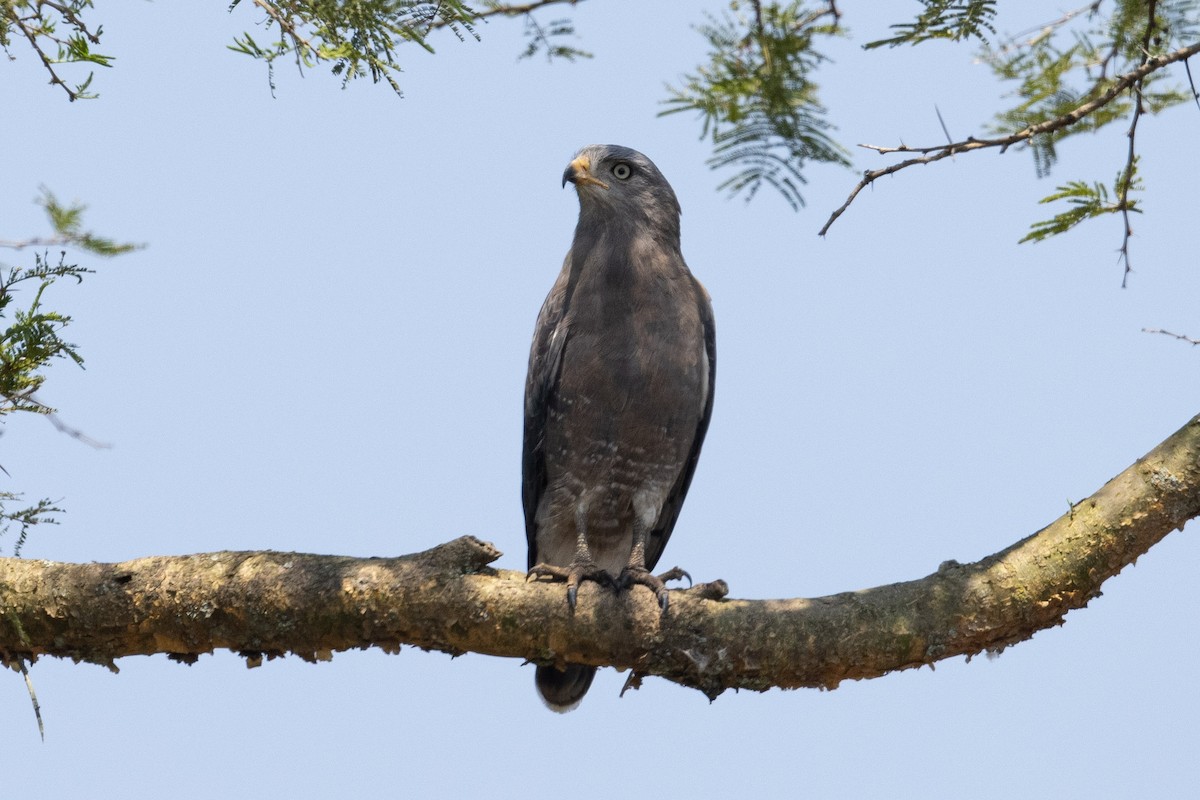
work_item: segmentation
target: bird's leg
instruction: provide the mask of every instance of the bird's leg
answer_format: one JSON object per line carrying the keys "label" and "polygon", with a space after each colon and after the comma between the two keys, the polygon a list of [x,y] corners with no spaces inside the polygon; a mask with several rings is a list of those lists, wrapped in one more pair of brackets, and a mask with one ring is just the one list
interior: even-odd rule
{"label": "bird's leg", "polygon": [[652,523],[657,516],[657,503],[645,509],[639,509],[641,497],[635,497],[635,511],[633,525],[633,545],[628,563],[619,577],[617,583],[619,589],[629,588],[635,585],[642,585],[654,591],[662,613],[666,613],[669,603],[668,591],[665,585],[666,581],[686,578],[691,583],[690,575],[677,566],[656,577],[646,568],[646,545]]}
{"label": "bird's leg", "polygon": [[638,585],[644,586],[655,592],[657,601],[663,614],[667,611],[669,604],[669,595],[664,582],[685,578],[691,581],[690,574],[676,566],[657,576],[650,572],[645,566],[644,538],[641,542],[636,542],[628,564],[623,570],[617,581],[618,588],[623,589]]}
{"label": "bird's leg", "polygon": [[570,565],[566,567],[540,563],[529,570],[526,579],[547,578],[564,581],[567,585],[567,600],[570,611],[574,612],[576,605],[578,588],[581,583],[589,580],[605,586],[616,587],[614,577],[598,566],[592,558],[587,543],[586,535],[587,525],[587,504],[581,500],[576,510],[576,520],[577,540],[575,552]]}

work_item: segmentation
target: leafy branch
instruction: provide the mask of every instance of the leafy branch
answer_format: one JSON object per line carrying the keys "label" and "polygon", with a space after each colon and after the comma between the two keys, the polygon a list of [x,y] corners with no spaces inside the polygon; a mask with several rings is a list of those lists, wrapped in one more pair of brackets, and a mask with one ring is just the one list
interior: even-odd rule
{"label": "leafy branch", "polygon": [[19,250],[31,247],[64,247],[73,246],[94,254],[104,256],[115,256],[139,249],[140,245],[128,243],[119,243],[114,240],[83,229],[82,216],[87,207],[79,204],[64,205],[48,190],[43,187],[38,203],[46,212],[54,232],[52,236],[31,238],[20,240],[0,240],[0,248]]}
{"label": "leafy branch", "polygon": [[896,24],[889,26],[898,33],[895,37],[871,42],[865,45],[866,50],[885,46],[894,47],[906,44],[914,45],[933,40],[950,41],[954,42],[974,38],[986,42],[988,34],[995,34],[993,20],[997,12],[995,0],[968,0],[961,2],[954,0],[920,0],[925,7],[918,15],[914,22]]}
{"label": "leafy branch", "polygon": [[545,53],[547,61],[552,61],[557,58],[570,62],[580,58],[591,58],[593,54],[562,42],[565,37],[573,36],[575,32],[573,24],[569,19],[561,19],[553,20],[546,25],[541,24],[533,13],[525,13],[525,35],[529,41],[526,48],[518,58],[531,58],[541,52]]}
{"label": "leafy branch", "polygon": [[[1197,37],[1196,0],[1127,0],[1117,3],[1113,13],[1088,30],[1075,33],[1070,47],[1058,48],[1054,34],[1073,18],[1084,13],[1095,19],[1102,3],[1098,1],[1058,18],[1021,46],[1010,46],[999,52],[985,52],[985,59],[1002,80],[1019,80],[1019,105],[998,115],[997,132],[1004,133],[1058,116],[1073,105],[1092,98],[1111,87],[1110,74],[1141,67],[1174,43],[1194,42]],[[1130,272],[1129,243],[1133,232],[1130,215],[1139,212],[1130,194],[1142,188],[1136,178],[1137,161],[1136,134],[1141,117],[1187,101],[1189,96],[1178,87],[1158,88],[1164,73],[1156,70],[1132,82],[1128,94],[1089,115],[1081,124],[1040,135],[1028,141],[1039,177],[1048,174],[1057,160],[1056,144],[1070,135],[1097,130],[1128,117],[1126,162],[1111,186],[1115,201],[1110,203],[1096,192],[1102,185],[1094,183],[1086,197],[1082,180],[1063,186],[1041,202],[1069,198],[1074,207],[1052,219],[1037,223],[1023,241],[1037,241],[1087,219],[1114,211],[1122,214],[1123,236],[1119,252],[1124,268],[1121,286],[1125,286]],[[1072,83],[1077,74],[1088,79],[1083,92],[1076,91]],[[1190,68],[1183,62],[1191,83]]]}
{"label": "leafy branch", "polygon": [[[834,211],[818,233],[824,236],[833,224],[848,208],[862,190],[880,178],[914,166],[933,163],[957,154],[993,148],[1005,153],[1010,147],[1041,140],[1084,121],[1086,126],[1094,126],[1093,116],[1103,111],[1126,92],[1143,85],[1147,77],[1169,65],[1187,59],[1200,52],[1200,41],[1165,54],[1145,58],[1140,65],[1128,72],[1103,81],[1104,91],[1089,92],[1087,100],[1076,106],[1060,110],[1056,116],[1041,119],[1005,135],[987,138],[968,137],[964,140],[929,147],[859,145],[882,154],[913,153],[918,155],[880,169],[867,170],[842,205]],[[1136,188],[1133,172],[1127,167],[1125,180],[1117,180],[1118,194],[1128,206],[1128,192]],[[1097,214],[1114,210],[1092,205]],[[1156,104],[1150,110],[1158,110],[1170,103]],[[1059,199],[1082,196],[1066,194]]]}
{"label": "leafy branch", "polygon": [[1130,187],[1114,202],[1110,202],[1108,186],[1099,182],[1088,184],[1082,181],[1073,181],[1058,187],[1055,192],[1039,201],[1044,204],[1065,200],[1071,207],[1049,219],[1034,223],[1028,233],[1021,239],[1020,243],[1041,241],[1050,237],[1067,231],[1086,220],[1110,213],[1141,213],[1135,202],[1129,199],[1128,192],[1141,188],[1135,173],[1123,172],[1116,178],[1115,185],[1123,186],[1126,180],[1130,180]]}
{"label": "leafy branch", "polygon": [[72,86],[59,75],[55,65],[79,63],[88,63],[106,67],[111,66],[112,57],[91,51],[91,46],[100,44],[103,27],[97,26],[93,29],[81,16],[94,5],[92,0],[71,0],[67,2],[51,2],[47,0],[0,0],[0,45],[8,56],[14,58],[10,49],[13,32],[26,39],[50,76],[50,84],[62,87],[70,101],[93,98],[98,96],[88,91],[95,73],[89,72],[87,78]]}
{"label": "leafy branch", "polygon": [[[547,26],[538,24],[532,12],[543,7],[563,3],[575,4],[580,0],[547,0],[517,5],[488,1],[480,11],[459,0],[420,2],[413,0],[357,0],[348,3],[331,0],[251,0],[251,4],[265,14],[265,28],[274,30],[275,41],[260,44],[249,32],[237,37],[229,48],[267,63],[269,84],[274,92],[274,63],[283,56],[292,59],[299,70],[326,64],[347,85],[351,80],[369,76],[373,82],[386,82],[397,95],[403,95],[395,75],[402,71],[396,53],[403,44],[414,44],[431,54],[434,50],[428,38],[432,32],[449,28],[461,42],[469,37],[478,40],[477,24],[494,16],[526,17],[526,34],[531,40],[524,55],[531,55],[544,49],[549,57],[575,58],[588,56],[583,51],[557,43],[560,38],[575,34],[569,21],[558,20]],[[240,5],[243,0],[231,0],[230,11]]]}
{"label": "leafy branch", "polygon": [[12,556],[18,558],[32,528],[39,524],[57,524],[57,519],[51,515],[57,513],[62,513],[63,509],[56,506],[54,501],[44,498],[33,505],[16,511],[9,511],[4,505],[10,501],[20,501],[21,495],[3,490],[0,494],[0,537],[10,535],[15,527],[16,535],[12,548]]}
{"label": "leafy branch", "polygon": [[[82,367],[83,361],[75,345],[64,338],[64,332],[71,322],[71,317],[45,307],[44,300],[49,289],[60,279],[72,279],[78,284],[93,270],[68,262],[64,249],[55,263],[46,252],[35,253],[33,267],[0,264],[0,321],[8,319],[8,324],[0,333],[0,420],[15,411],[51,416],[55,410],[35,397],[47,378],[45,370],[55,361],[62,359]],[[72,247],[101,256],[113,256],[135,249],[136,245],[117,242],[84,229],[82,222],[83,206],[62,204],[44,188],[39,202],[46,212],[54,232],[51,236],[0,241],[0,247],[16,250],[32,247]],[[28,508],[12,511],[7,508],[7,503],[20,500],[20,495],[0,490],[0,536],[7,534],[14,525],[18,531],[13,553],[18,553],[32,525],[55,522],[51,515],[62,511],[53,500],[43,499]],[[27,286],[33,288],[29,303],[16,307],[15,301]]]}
{"label": "leafy branch", "polygon": [[[660,116],[688,111],[698,112],[702,120],[701,139],[711,135],[715,154],[707,162],[714,169],[737,167],[739,171],[718,186],[733,195],[745,192],[748,201],[766,184],[776,189],[795,210],[805,205],[799,187],[807,182],[801,170],[811,161],[849,166],[847,152],[828,135],[832,128],[810,75],[826,58],[815,49],[816,38],[837,35],[840,12],[832,1],[812,11],[795,1],[786,4],[749,2],[749,15],[727,15],[698,28],[711,47],[708,64],[685,76],[681,87],[672,89]],[[730,7],[737,14],[743,6],[735,0]]]}
{"label": "leafy branch", "polygon": [[[915,23],[899,26],[901,36],[868,44],[867,48],[905,43],[915,44],[937,38],[981,38],[985,43],[983,59],[1001,80],[1017,82],[1017,105],[998,114],[990,138],[975,138],[929,147],[859,145],[882,154],[914,153],[918,156],[878,169],[866,171],[845,202],[833,212],[819,232],[824,235],[864,188],[883,176],[914,166],[932,163],[956,154],[986,148],[1029,147],[1038,177],[1049,174],[1057,160],[1057,144],[1069,136],[1096,131],[1128,117],[1126,162],[1111,185],[1074,180],[1057,187],[1042,203],[1066,201],[1070,208],[1047,220],[1036,222],[1021,242],[1038,241],[1069,230],[1087,219],[1120,212],[1124,224],[1120,255],[1124,266],[1123,287],[1130,272],[1129,243],[1132,233],[1131,214],[1140,212],[1133,194],[1142,188],[1137,176],[1136,134],[1141,117],[1193,99],[1200,104],[1186,59],[1199,52],[1196,0],[1119,0],[1111,13],[1087,30],[1070,32],[1069,43],[1062,44],[1069,24],[1078,18],[1097,19],[1103,0],[1098,0],[1021,34],[994,49],[987,45],[985,33],[993,33],[994,3],[922,0],[926,7]],[[1191,89],[1188,93],[1177,87],[1160,88],[1167,65],[1183,60]],[[1082,90],[1076,87],[1078,77],[1086,79]]]}

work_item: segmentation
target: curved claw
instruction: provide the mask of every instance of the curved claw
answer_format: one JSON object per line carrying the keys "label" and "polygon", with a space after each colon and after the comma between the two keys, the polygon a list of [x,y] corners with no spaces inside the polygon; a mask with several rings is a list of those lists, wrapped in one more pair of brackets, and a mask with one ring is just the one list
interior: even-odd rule
{"label": "curved claw", "polygon": [[525,579],[548,578],[554,581],[565,581],[567,585],[567,602],[570,612],[574,613],[577,604],[578,586],[586,580],[610,587],[616,586],[613,577],[590,561],[575,561],[568,567],[539,563],[529,570]]}
{"label": "curved claw", "polygon": [[665,582],[673,580],[677,580],[686,578],[688,582],[688,589],[694,584],[692,578],[688,572],[676,566],[657,576],[658,580]]}
{"label": "curved claw", "polygon": [[[662,614],[665,615],[669,606],[669,594],[662,578],[654,575],[642,567],[628,566],[622,572],[618,582],[618,589],[631,588],[634,585],[642,585],[654,592]],[[676,568],[667,572],[667,580],[677,578],[670,573],[683,571]]]}

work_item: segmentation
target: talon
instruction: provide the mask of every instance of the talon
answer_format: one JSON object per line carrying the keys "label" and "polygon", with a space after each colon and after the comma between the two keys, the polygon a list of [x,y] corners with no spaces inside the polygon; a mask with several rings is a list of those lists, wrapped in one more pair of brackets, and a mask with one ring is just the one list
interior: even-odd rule
{"label": "talon", "polygon": [[669,594],[663,580],[677,579],[682,571],[677,568],[670,570],[662,576],[656,576],[643,567],[630,565],[626,567],[622,572],[618,582],[618,588],[629,588],[635,585],[642,585],[654,592],[661,612],[665,616],[669,606]]}
{"label": "talon", "polygon": [[677,580],[687,578],[689,589],[693,584],[692,578],[688,572],[676,566],[657,576],[658,580],[665,582],[673,580]]}
{"label": "talon", "polygon": [[527,579],[545,577],[555,581],[564,581],[567,585],[567,602],[570,612],[574,613],[577,604],[578,586],[585,581],[591,581],[606,586],[614,586],[614,578],[590,560],[577,560],[568,567],[540,563],[531,568],[527,574]]}

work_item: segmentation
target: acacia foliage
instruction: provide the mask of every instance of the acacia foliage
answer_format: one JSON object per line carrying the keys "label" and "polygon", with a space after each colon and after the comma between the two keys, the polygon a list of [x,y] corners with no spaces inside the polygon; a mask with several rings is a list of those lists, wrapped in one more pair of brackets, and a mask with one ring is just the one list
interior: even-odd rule
{"label": "acacia foliage", "polygon": [[[970,42],[1001,84],[1012,87],[1010,101],[976,137],[927,147],[870,147],[881,154],[919,154],[865,175],[844,205],[832,214],[822,234],[875,178],[957,154],[991,147],[1028,149],[1039,178],[1054,172],[1062,146],[1081,134],[1124,126],[1127,140],[1102,178],[1092,175],[1062,181],[1040,201],[1056,211],[1033,223],[1022,241],[1038,241],[1067,232],[1094,218],[1119,215],[1124,225],[1120,252],[1129,275],[1130,214],[1142,213],[1138,121],[1184,103],[1200,104],[1188,60],[1200,51],[1200,0],[1097,0],[1003,34],[1008,22],[995,0],[918,0],[913,16],[890,25],[891,35],[864,43],[864,49]],[[700,137],[712,139],[711,167],[725,175],[718,188],[751,199],[767,186],[797,210],[804,206],[803,187],[812,164],[851,165],[851,157],[822,101],[817,77],[828,62],[821,50],[835,37],[849,37],[844,5],[831,0],[728,0],[726,8],[695,28],[709,45],[708,57],[667,90],[663,114],[691,112],[698,116]],[[241,22],[257,24],[265,33],[234,35],[229,48],[265,64],[270,85],[280,58],[303,70],[326,69],[344,85],[364,77],[402,94],[397,74],[414,47],[428,53],[447,34],[459,41],[479,39],[482,24],[494,18],[523,20],[525,43],[521,56],[566,60],[588,57],[570,18],[558,16],[582,0],[533,0],[528,3],[392,0],[231,0],[227,8]],[[46,238],[0,243],[12,249],[62,247],[56,259],[48,249],[32,254],[32,264],[0,265],[0,383],[0,422],[11,412],[53,413],[35,397],[47,365],[62,358],[82,366],[79,350],[63,336],[70,318],[45,306],[52,285],[66,278],[79,282],[91,271],[68,259],[66,247],[106,257],[131,248],[85,231],[81,225],[82,206],[64,206],[47,192],[41,199],[55,233]],[[96,99],[94,68],[114,66],[114,56],[101,52],[103,32],[91,0],[0,0],[0,46],[9,57],[31,52],[70,101]],[[0,536],[15,526],[17,551],[32,525],[60,511],[48,497],[13,512],[20,494],[0,491]],[[36,287],[25,306],[14,305],[14,286]]]}
{"label": "acacia foliage", "polygon": [[[1139,118],[1188,102],[1200,103],[1186,58],[1182,77],[1169,60],[1125,86],[1121,77],[1200,40],[1200,0],[1093,0],[1069,11],[1045,11],[1045,16],[1020,20],[1003,16],[996,0],[918,0],[908,17],[890,25],[890,35],[863,43],[863,49],[953,43],[970,43],[1001,84],[1012,87],[1009,103],[981,126],[980,135],[1003,136],[1031,128],[1042,131],[1019,144],[1030,152],[1039,178],[1054,171],[1062,145],[1074,137],[1116,125],[1128,126],[1129,148],[1114,157],[1120,167],[1111,181],[1090,174],[1058,184],[1042,201],[1063,210],[1033,224],[1022,241],[1037,241],[1065,232],[1090,219],[1119,213],[1129,231],[1129,214],[1141,212],[1136,131]],[[708,57],[667,90],[663,113],[695,112],[701,137],[711,139],[713,154],[707,163],[725,176],[717,188],[749,199],[768,186],[798,211],[805,203],[801,191],[811,164],[851,165],[851,159],[822,100],[817,76],[828,63],[821,51],[833,37],[851,36],[845,13],[879,14],[877,6],[861,9],[831,0],[728,0],[726,9],[694,27],[709,45]],[[430,53],[447,34],[459,41],[480,39],[482,25],[494,18],[523,20],[524,58],[537,55],[568,61],[592,55],[578,46],[579,34],[566,12],[582,0],[536,0],[527,3],[451,0],[231,0],[228,8],[246,28],[256,24],[263,32],[235,34],[229,48],[263,63],[273,92],[275,65],[292,61],[299,70],[326,68],[345,85],[363,77],[402,93],[398,75],[414,48]],[[71,100],[95,98],[93,68],[113,66],[113,56],[98,52],[103,33],[90,0],[44,3],[33,0],[0,0],[0,44],[11,57],[24,41]],[[1105,103],[1092,102],[1119,84],[1123,89]],[[59,75],[66,67],[84,67],[78,76]],[[1120,249],[1128,265],[1128,233]]]}
{"label": "acacia foliage", "polygon": [[[60,281],[79,283],[94,270],[69,262],[67,247],[102,256],[113,256],[133,250],[137,245],[117,242],[84,229],[82,221],[84,207],[77,204],[64,204],[44,188],[39,203],[46,211],[53,233],[48,236],[16,241],[0,240],[0,248],[16,251],[32,250],[32,264],[10,264],[0,261],[0,425],[11,413],[22,412],[50,416],[55,410],[39,399],[36,393],[46,380],[46,369],[55,361],[64,360],[82,367],[83,360],[76,345],[63,337],[72,317],[48,307],[49,290]],[[13,506],[22,504],[22,494],[10,491],[0,491],[0,540],[8,534],[15,538],[10,548],[14,555],[18,554],[31,528],[40,523],[54,523],[54,514],[62,511],[51,498],[43,498],[28,506],[14,510]],[[51,247],[58,250],[57,258],[51,256]]]}

